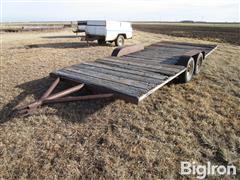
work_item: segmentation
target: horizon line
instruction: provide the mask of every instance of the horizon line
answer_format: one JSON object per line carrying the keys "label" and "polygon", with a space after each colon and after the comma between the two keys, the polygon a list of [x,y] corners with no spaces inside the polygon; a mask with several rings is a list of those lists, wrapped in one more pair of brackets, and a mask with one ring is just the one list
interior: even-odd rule
{"label": "horizon line", "polygon": [[[240,21],[202,21],[186,20],[174,21],[168,20],[170,21],[165,20],[167,21],[159,20],[131,20],[126,22],[155,22],[162,23],[160,22],[165,23],[172,23],[176,22],[181,23],[240,23]],[[85,19],[81,20],[59,20],[53,21],[55,20],[38,21],[3,21],[0,23],[33,23],[50,22],[54,23],[59,22],[72,22],[83,21],[94,20],[98,21],[100,19]],[[109,20],[110,21],[125,21],[123,20]],[[108,19],[102,19],[104,22],[104,20],[108,20]]]}

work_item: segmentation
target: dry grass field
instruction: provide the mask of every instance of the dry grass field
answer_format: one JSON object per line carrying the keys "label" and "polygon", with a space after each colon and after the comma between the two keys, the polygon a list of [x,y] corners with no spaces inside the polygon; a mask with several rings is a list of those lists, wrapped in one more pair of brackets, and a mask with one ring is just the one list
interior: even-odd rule
{"label": "dry grass field", "polygon": [[[11,116],[11,109],[20,102],[26,103],[40,97],[53,80],[47,77],[49,73],[57,69],[77,63],[94,60],[98,58],[110,55],[114,47],[110,45],[104,46],[97,46],[94,42],[89,46],[75,38],[69,28],[61,31],[51,32],[36,32],[2,33],[3,41],[1,55],[2,61],[1,65],[0,112],[0,179],[116,179],[174,179],[185,178],[180,175],[180,161],[194,161],[200,164],[206,164],[207,160],[214,164],[234,164],[238,170],[238,180],[240,169],[240,53],[240,47],[234,43],[222,43],[210,41],[180,37],[176,37],[155,33],[136,31],[134,38],[126,43],[142,43],[146,45],[163,40],[219,44],[218,49],[205,61],[202,72],[188,84],[171,83],[165,86],[149,97],[138,106],[115,99],[48,105],[44,106],[33,115],[28,117],[17,117]],[[64,83],[64,87],[69,85]],[[224,36],[228,36],[227,32]]]}

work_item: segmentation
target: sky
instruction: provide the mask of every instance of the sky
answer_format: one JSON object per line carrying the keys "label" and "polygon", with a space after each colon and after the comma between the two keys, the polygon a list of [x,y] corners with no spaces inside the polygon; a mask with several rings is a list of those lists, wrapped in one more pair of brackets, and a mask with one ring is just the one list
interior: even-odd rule
{"label": "sky", "polygon": [[136,21],[174,21],[189,20],[200,21],[223,22],[240,22],[240,0],[58,0],[1,0],[1,21],[6,22],[18,22],[41,21],[65,21],[88,20],[113,20]]}

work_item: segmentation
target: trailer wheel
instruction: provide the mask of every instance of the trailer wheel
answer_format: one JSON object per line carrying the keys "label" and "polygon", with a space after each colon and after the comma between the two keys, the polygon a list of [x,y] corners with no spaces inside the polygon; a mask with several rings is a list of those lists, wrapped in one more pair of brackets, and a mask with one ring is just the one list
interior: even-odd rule
{"label": "trailer wheel", "polygon": [[98,39],[97,41],[99,45],[103,45],[107,43],[106,42],[104,39]]}
{"label": "trailer wheel", "polygon": [[195,63],[193,58],[191,57],[187,62],[185,66],[186,66],[187,70],[186,68],[186,71],[179,76],[179,81],[182,83],[186,83],[190,81],[192,79],[194,71]]}
{"label": "trailer wheel", "polygon": [[197,59],[195,61],[194,75],[195,75],[199,74],[202,66],[203,59],[203,55],[201,52],[199,55],[198,53]]}
{"label": "trailer wheel", "polygon": [[118,46],[123,46],[124,44],[124,36],[122,35],[118,35],[118,36],[115,41],[115,45]]}

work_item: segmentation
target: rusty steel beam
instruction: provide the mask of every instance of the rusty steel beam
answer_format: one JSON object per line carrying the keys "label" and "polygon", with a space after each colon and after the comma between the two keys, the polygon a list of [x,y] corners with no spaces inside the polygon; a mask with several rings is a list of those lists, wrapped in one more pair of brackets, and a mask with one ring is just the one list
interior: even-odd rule
{"label": "rusty steel beam", "polygon": [[47,103],[56,103],[71,102],[75,101],[88,100],[100,99],[105,98],[109,98],[114,96],[114,94],[110,93],[106,94],[104,94],[90,95],[81,96],[71,97],[60,98],[54,99],[49,100],[49,99],[44,100],[43,104],[44,102],[44,104]]}
{"label": "rusty steel beam", "polygon": [[[41,106],[44,102],[46,100],[51,100],[59,98],[67,95],[77,91],[81,89],[84,85],[85,84],[81,84],[76,86],[75,86],[66,90],[60,92],[52,95],[53,96],[45,97],[44,99],[40,98],[40,99],[32,103],[22,107],[18,108],[17,110],[31,109],[35,109],[39,106]],[[46,95],[50,92],[49,89],[51,90],[50,88],[51,88],[55,86],[52,86],[43,94]],[[57,82],[56,80],[52,85],[56,85],[56,81]],[[54,88],[52,90],[53,91]]]}
{"label": "rusty steel beam", "polygon": [[111,56],[119,57],[122,56],[132,53],[139,51],[144,50],[144,46],[141,44],[137,44],[133,45],[128,45],[120,47],[114,49]]}
{"label": "rusty steel beam", "polygon": [[57,93],[45,98],[44,100],[50,100],[62,97],[75,92],[81,89],[84,85],[85,84],[82,84],[75,86],[71,88],[65,90],[58,93]]}
{"label": "rusty steel beam", "polygon": [[51,85],[46,92],[42,95],[40,99],[32,103],[26,105],[20,106],[19,105],[14,108],[13,111],[21,115],[29,115],[33,113],[36,109],[42,105],[50,103],[54,103],[69,102],[73,101],[90,100],[106,98],[109,98],[114,96],[114,94],[110,93],[102,94],[88,95],[82,96],[78,96],[72,97],[74,96],[64,97],[80,90],[84,87],[84,84],[80,84],[62,91],[54,94],[52,96],[51,94],[56,87],[60,81],[60,78],[57,78]]}
{"label": "rusty steel beam", "polygon": [[60,80],[59,76],[51,85],[48,90],[44,93],[40,99],[44,99],[48,97],[56,87],[60,81]]}
{"label": "rusty steel beam", "polygon": [[60,80],[60,78],[57,78],[51,85],[45,93],[41,96],[40,100],[36,101],[36,102],[24,105],[18,105],[13,108],[13,111],[20,111],[22,110],[32,108],[30,107],[35,106],[40,103],[39,101],[44,99],[49,96],[56,87],[58,84]]}

